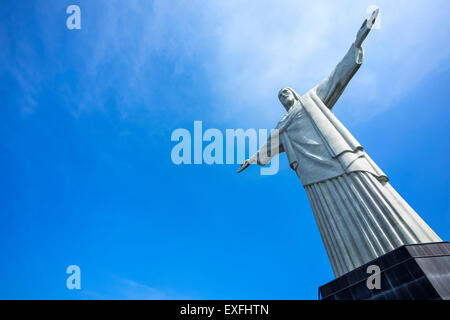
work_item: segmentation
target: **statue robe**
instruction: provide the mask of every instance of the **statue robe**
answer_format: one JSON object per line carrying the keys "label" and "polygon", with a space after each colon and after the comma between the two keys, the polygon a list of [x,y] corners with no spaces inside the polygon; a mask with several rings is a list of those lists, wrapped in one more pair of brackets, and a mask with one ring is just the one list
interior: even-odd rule
{"label": "statue robe", "polygon": [[263,165],[269,162],[272,157],[280,151],[286,151],[290,167],[296,172],[304,186],[313,183],[336,177],[348,172],[362,171],[369,172],[379,180],[388,181],[387,177],[365,152],[360,144],[334,115],[331,110],[349,81],[361,65],[363,57],[363,50],[352,45],[348,52],[329,77],[302,96],[295,93],[298,99],[281,120],[276,127],[278,131],[271,139],[271,150],[267,150],[267,146],[263,147],[257,155],[259,163]]}
{"label": "statue robe", "polygon": [[433,231],[388,183],[388,178],[366,153],[361,145],[334,115],[331,110],[350,80],[359,68],[363,60],[363,50],[352,45],[346,55],[329,76],[305,94],[301,96],[291,89],[297,100],[278,124],[268,141],[251,159],[262,165],[268,163],[273,156],[280,152],[286,152],[290,167],[296,172],[308,195],[314,215],[336,278],[404,244],[442,241]]}

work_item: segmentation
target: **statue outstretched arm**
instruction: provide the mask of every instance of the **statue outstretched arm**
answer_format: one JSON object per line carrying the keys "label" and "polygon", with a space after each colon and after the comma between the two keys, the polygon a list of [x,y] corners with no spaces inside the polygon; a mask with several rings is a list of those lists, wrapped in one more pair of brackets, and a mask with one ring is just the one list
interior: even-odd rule
{"label": "statue outstretched arm", "polygon": [[351,46],[347,53],[330,75],[315,87],[316,92],[319,97],[330,110],[337,101],[351,79],[360,67],[363,61],[363,50],[361,45],[372,28],[378,15],[379,9],[376,9],[372,14],[370,18],[364,21],[356,36],[355,42]]}
{"label": "statue outstretched arm", "polygon": [[271,159],[278,154],[284,152],[283,146],[279,143],[279,131],[274,129],[265,144],[250,158],[246,160],[242,163],[240,167],[236,172],[239,173],[249,167],[252,163],[256,163],[263,166],[270,162]]}

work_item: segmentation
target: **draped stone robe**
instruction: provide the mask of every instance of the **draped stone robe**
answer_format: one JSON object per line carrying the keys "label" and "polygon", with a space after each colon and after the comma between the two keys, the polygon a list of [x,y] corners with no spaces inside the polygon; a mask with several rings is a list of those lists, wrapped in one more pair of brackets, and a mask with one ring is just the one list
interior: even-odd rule
{"label": "draped stone robe", "polygon": [[268,163],[273,156],[280,152],[286,152],[290,167],[296,172],[308,195],[315,218],[335,275],[337,277],[404,244],[442,241],[388,183],[388,178],[369,156],[361,145],[335,116],[331,110],[350,80],[362,64],[363,58],[363,49],[352,44],[346,55],[329,76],[302,96],[290,89],[298,99],[281,120],[268,140],[251,159],[262,165]]}

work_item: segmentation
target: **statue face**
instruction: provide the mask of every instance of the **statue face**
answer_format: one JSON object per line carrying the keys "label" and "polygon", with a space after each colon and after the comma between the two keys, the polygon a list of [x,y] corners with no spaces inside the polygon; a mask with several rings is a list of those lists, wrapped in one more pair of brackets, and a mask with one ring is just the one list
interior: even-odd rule
{"label": "statue face", "polygon": [[280,101],[286,109],[287,110],[289,110],[295,102],[296,100],[296,98],[293,92],[290,90],[286,88],[285,88],[281,90],[278,95]]}

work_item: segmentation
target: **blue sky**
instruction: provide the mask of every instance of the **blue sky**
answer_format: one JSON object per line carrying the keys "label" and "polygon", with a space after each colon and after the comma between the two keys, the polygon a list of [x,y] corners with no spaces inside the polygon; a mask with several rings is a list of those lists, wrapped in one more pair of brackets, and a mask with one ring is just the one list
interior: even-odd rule
{"label": "blue sky", "polygon": [[[273,128],[284,113],[276,94],[282,86],[292,86],[300,92],[306,91],[327,75],[347,50],[367,13],[367,6],[375,4],[381,8],[381,25],[365,40],[365,62],[333,110],[390,178],[391,183],[443,240],[450,239],[450,189],[449,156],[450,116],[448,93],[450,80],[449,3],[445,1],[121,1],[48,0],[44,1],[3,1],[0,5],[0,60],[0,254],[0,298],[50,299],[316,299],[318,287],[334,278],[304,190],[282,154],[278,175],[261,176],[256,166],[237,176],[237,165],[174,165],[171,161],[171,132],[179,127],[193,131],[193,120],[203,120],[203,128]],[[82,30],[66,29],[66,8],[73,3],[81,7]],[[72,264],[80,265],[82,290],[67,290],[65,268]]]}

